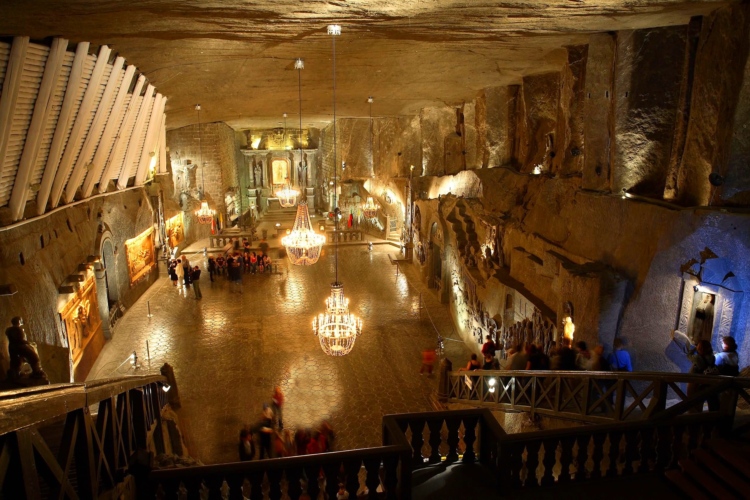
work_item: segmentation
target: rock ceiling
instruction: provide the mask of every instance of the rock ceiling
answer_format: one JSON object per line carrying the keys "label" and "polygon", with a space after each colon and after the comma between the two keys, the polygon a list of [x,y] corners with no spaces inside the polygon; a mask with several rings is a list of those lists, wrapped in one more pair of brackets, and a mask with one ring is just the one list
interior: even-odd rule
{"label": "rock ceiling", "polygon": [[480,88],[520,82],[521,76],[558,70],[564,57],[564,45],[586,43],[588,33],[688,23],[690,16],[705,14],[727,3],[714,1],[568,0],[353,0],[349,1],[289,0],[5,0],[0,3],[0,35],[29,35],[35,40],[53,36],[108,45],[140,69],[161,92],[169,97],[166,110],[170,129],[196,122],[195,103],[203,104],[202,121],[224,121],[236,128],[277,126],[284,112],[289,114],[288,127],[298,124],[297,74],[292,65],[297,56],[306,60],[302,72],[303,126],[320,125],[332,117],[332,40],[326,33],[326,24],[341,24],[343,34],[336,39],[337,63],[337,116],[368,116],[367,96],[374,96],[374,116],[413,115],[427,105],[456,104],[473,99]]}

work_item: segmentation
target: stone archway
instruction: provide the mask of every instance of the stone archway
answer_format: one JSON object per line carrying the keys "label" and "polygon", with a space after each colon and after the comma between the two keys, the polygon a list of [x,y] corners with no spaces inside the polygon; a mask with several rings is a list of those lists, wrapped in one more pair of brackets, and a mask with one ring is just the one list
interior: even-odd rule
{"label": "stone archway", "polygon": [[116,269],[116,260],[113,242],[109,237],[102,242],[101,249],[101,262],[104,273],[104,282],[106,291],[107,303],[110,307],[117,303],[119,299],[119,293]]}

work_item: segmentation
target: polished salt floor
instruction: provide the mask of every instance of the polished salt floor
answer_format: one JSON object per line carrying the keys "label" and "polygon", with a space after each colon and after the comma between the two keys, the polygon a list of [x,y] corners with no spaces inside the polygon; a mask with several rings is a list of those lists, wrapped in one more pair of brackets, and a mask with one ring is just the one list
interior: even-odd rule
{"label": "polished salt floor", "polygon": [[[114,336],[105,346],[87,379],[135,373],[129,363],[121,364],[135,350],[142,366],[137,372],[155,371],[166,361],[174,367],[182,402],[180,416],[192,455],[205,463],[236,461],[238,433],[243,425],[257,420],[275,385],[279,385],[285,394],[284,421],[286,428],[311,427],[327,419],[337,432],[337,450],[381,445],[381,419],[384,414],[432,410],[430,395],[436,387],[436,380],[419,375],[422,350],[435,347],[437,334],[427,313],[443,336],[453,336],[448,310],[437,302],[434,292],[420,283],[417,265],[404,265],[398,276],[387,255],[396,251],[391,245],[378,245],[370,253],[364,245],[339,249],[339,278],[350,301],[350,311],[363,318],[364,330],[348,357],[330,357],[325,355],[311,329],[312,316],[324,311],[324,299],[329,295],[334,273],[332,249],[326,249],[318,265],[307,267],[287,266],[286,260],[280,262],[281,274],[244,275],[242,290],[220,277],[212,284],[205,272],[201,281],[203,300],[195,300],[192,289],[175,288],[167,278],[160,278],[116,325]],[[446,342],[446,354],[458,367],[466,362],[470,351],[460,342]],[[427,308],[420,313],[420,292]],[[151,359],[147,357],[147,340]],[[147,316],[149,303],[152,317]]]}

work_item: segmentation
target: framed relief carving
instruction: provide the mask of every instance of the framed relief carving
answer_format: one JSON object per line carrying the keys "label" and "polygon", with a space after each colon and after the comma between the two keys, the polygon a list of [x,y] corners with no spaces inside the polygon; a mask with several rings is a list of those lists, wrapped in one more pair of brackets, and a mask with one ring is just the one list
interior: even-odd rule
{"label": "framed relief carving", "polygon": [[176,248],[184,239],[184,228],[183,213],[181,212],[165,221],[165,229],[168,245],[171,248]]}
{"label": "framed relief carving", "polygon": [[101,333],[101,320],[99,312],[94,276],[90,275],[70,300],[65,305],[60,313],[61,319],[68,341],[74,368],[78,365],[86,347],[93,338]]}
{"label": "framed relief carving", "polygon": [[136,237],[126,241],[125,244],[128,269],[131,286],[133,285],[152,270],[155,265],[155,260],[153,236],[154,232],[153,226]]}

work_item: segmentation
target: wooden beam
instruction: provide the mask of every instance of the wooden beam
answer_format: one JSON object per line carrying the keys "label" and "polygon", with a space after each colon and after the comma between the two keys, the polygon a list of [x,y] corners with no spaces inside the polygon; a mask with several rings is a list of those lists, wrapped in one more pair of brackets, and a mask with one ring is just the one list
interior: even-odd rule
{"label": "wooden beam", "polygon": [[52,42],[42,78],[34,109],[17,172],[9,204],[13,222],[22,218],[30,190],[29,183],[34,165],[36,164],[46,126],[53,108],[54,89],[57,83],[64,60],[68,43],[67,39],[55,38]]}
{"label": "wooden beam", "polygon": [[126,69],[122,82],[118,90],[112,109],[111,113],[108,119],[94,157],[92,161],[92,166],[86,176],[82,189],[84,198],[90,196],[93,190],[94,186],[99,180],[111,151],[113,151],[113,145],[118,131],[122,122],[119,118],[123,112],[124,101],[126,97],[136,69],[134,65],[129,65]]}
{"label": "wooden beam", "polygon": [[78,498],[69,481],[66,474],[62,469],[59,463],[45,441],[41,436],[36,429],[32,427],[29,433],[34,450],[40,459],[37,468],[44,476],[54,493],[51,497],[62,497],[63,493],[69,498],[73,499]]}
{"label": "wooden beam", "polygon": [[73,160],[79,151],[85,128],[89,123],[92,108],[99,89],[101,78],[107,65],[111,49],[104,44],[101,48],[87,86],[73,126],[65,147],[64,153],[53,182],[50,199],[51,208],[58,207],[62,192],[67,182],[73,168]]}
{"label": "wooden beam", "polygon": [[118,177],[117,188],[124,189],[127,185],[133,163],[140,152],[139,147],[139,141],[148,113],[149,108],[154,100],[154,86],[149,84],[143,98],[127,148],[121,171]]}
{"label": "wooden beam", "polygon": [[14,37],[6,70],[5,78],[0,99],[0,179],[4,173],[5,159],[12,129],[13,116],[21,86],[23,69],[29,42],[29,37]]}
{"label": "wooden beam", "polygon": [[161,119],[166,101],[166,97],[157,93],[151,115],[149,121],[145,140],[135,177],[135,186],[143,185],[145,179],[149,171],[151,159],[152,157],[156,158],[156,153],[155,144],[157,141],[162,123]]}
{"label": "wooden beam", "polygon": [[123,71],[124,61],[124,57],[117,57],[113,64],[106,86],[92,123],[67,184],[64,195],[66,203],[70,203],[74,199],[76,191],[83,181],[88,161],[93,155],[102,135],[102,131],[110,117],[110,110],[113,97]]}
{"label": "wooden beam", "polygon": [[77,46],[70,74],[67,81],[65,94],[45,166],[39,191],[36,198],[38,215],[42,215],[46,210],[47,203],[63,149],[69,121],[80,90],[80,85],[85,61],[88,55],[89,42],[80,42]]}
{"label": "wooden beam", "polygon": [[111,178],[114,173],[116,159],[120,150],[128,144],[132,130],[132,125],[138,106],[138,98],[143,85],[145,81],[145,75],[140,75],[137,81],[127,110],[114,144],[99,182],[99,192],[104,193]]}
{"label": "wooden beam", "polygon": [[162,116],[162,123],[160,131],[160,144],[159,153],[160,157],[159,162],[159,173],[168,173],[167,164],[167,158],[166,151],[167,153],[166,134],[166,112]]}
{"label": "wooden beam", "polygon": [[24,489],[25,497],[31,499],[41,498],[41,493],[39,485],[39,480],[36,467],[33,447],[30,435],[31,429],[20,429],[15,432],[17,443]]}

